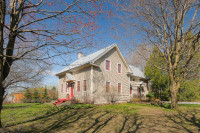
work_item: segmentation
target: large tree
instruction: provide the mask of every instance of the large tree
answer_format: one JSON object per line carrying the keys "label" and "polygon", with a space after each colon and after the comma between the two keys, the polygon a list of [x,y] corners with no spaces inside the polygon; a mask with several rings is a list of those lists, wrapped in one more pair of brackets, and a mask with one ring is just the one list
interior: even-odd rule
{"label": "large tree", "polygon": [[[70,0],[66,1],[60,0],[0,0],[0,111],[1,113],[3,99],[5,92],[6,88],[4,84],[10,73],[13,63],[20,60],[28,60],[41,61],[50,64],[54,63],[56,61],[49,62],[49,58],[58,56],[63,57],[62,55],[65,55],[73,51],[76,51],[82,48],[86,47],[86,45],[90,45],[90,39],[94,34],[91,33],[97,28],[97,26],[93,18],[101,12],[102,12],[102,5],[96,3],[96,0]],[[35,53],[41,52],[46,54],[39,55]],[[2,126],[0,118],[0,129]]]}
{"label": "large tree", "polygon": [[[154,46],[158,49],[167,65],[168,66],[163,68],[156,65],[157,64],[151,64],[159,69],[168,72],[170,82],[169,86],[171,95],[171,109],[178,109],[178,91],[184,78],[192,71],[190,68],[199,67],[199,63],[197,66],[189,67],[191,63],[196,52],[198,52],[200,48],[200,28],[199,30],[200,22],[200,5],[199,0],[127,0],[125,1],[117,1],[117,5],[123,16],[121,16],[122,20],[126,23],[125,27],[130,31],[136,31],[138,34],[141,33],[138,37],[143,37],[144,41]],[[133,33],[128,35],[134,35]],[[193,33],[192,37],[190,33]]]}

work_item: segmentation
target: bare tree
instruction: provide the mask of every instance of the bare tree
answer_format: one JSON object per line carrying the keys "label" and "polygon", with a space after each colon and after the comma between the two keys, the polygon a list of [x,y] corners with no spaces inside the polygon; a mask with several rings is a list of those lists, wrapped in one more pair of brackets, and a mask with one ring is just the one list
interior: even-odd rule
{"label": "bare tree", "polygon": [[144,59],[147,59],[151,53],[152,51],[152,47],[148,46],[150,45],[143,44],[138,46],[134,49],[129,49],[129,50],[126,56],[125,57],[126,60],[128,64],[134,65],[135,66],[141,69],[141,71],[145,72],[144,71],[146,64],[146,60]]}
{"label": "bare tree", "polygon": [[[145,40],[151,45],[153,45],[158,48],[165,61],[167,65],[162,68],[153,64],[152,65],[159,69],[167,71],[169,74],[170,83],[171,101],[171,109],[178,109],[178,99],[177,94],[180,87],[182,81],[190,72],[192,67],[189,67],[194,56],[200,49],[200,27],[200,8],[199,10],[200,5],[199,0],[137,0],[127,0],[125,1],[117,1],[117,7],[118,5],[122,15],[121,17],[127,29],[135,31]],[[199,67],[199,64],[196,66]]]}
{"label": "bare tree", "polygon": [[[62,55],[65,55],[71,52],[85,47],[91,43],[89,38],[92,38],[94,34],[90,34],[97,28],[97,26],[93,18],[100,13],[102,9],[101,5],[96,3],[97,0],[70,0],[72,1],[54,0],[1,0],[0,3],[0,110],[1,112],[3,99],[5,93],[5,89],[4,84],[7,84],[6,79],[10,73],[12,66],[16,61],[22,60],[29,60],[42,61],[48,64],[56,61],[54,60],[50,63],[47,59],[59,56],[64,59]],[[46,55],[39,56],[34,54],[34,51],[42,51]],[[2,127],[1,120],[0,118],[0,127]]]}

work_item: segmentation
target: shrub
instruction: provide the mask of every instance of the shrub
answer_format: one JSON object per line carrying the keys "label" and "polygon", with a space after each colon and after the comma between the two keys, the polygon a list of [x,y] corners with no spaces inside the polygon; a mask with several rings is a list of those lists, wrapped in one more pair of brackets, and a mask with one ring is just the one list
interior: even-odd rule
{"label": "shrub", "polygon": [[131,100],[131,102],[141,102],[141,99],[138,97],[133,97]]}
{"label": "shrub", "polygon": [[156,100],[154,99],[155,97],[153,93],[150,93],[145,96],[148,97],[150,101]]}
{"label": "shrub", "polygon": [[78,99],[74,98],[72,99],[71,100],[71,104],[79,104],[80,102]]}

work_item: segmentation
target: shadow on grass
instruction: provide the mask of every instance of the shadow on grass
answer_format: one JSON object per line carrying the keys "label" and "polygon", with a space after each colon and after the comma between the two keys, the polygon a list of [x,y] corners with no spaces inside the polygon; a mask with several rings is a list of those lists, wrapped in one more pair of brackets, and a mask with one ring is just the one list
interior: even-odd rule
{"label": "shadow on grass", "polygon": [[[11,132],[29,133],[32,132],[39,133],[37,132],[43,133],[52,132],[52,133],[61,131],[66,132],[84,132],[82,133],[91,132],[110,132],[115,130],[115,132],[129,132],[133,133],[147,131],[152,131],[162,132],[161,128],[165,128],[167,122],[169,122],[166,131],[170,131],[172,132],[176,131],[191,132],[195,132],[196,128],[200,130],[200,117],[199,110],[192,110],[175,112],[169,114],[161,111],[157,114],[153,113],[153,115],[141,115],[135,112],[134,113],[126,109],[125,112],[114,112],[116,111],[111,109],[105,110],[101,108],[95,108],[97,107],[92,108],[80,109],[69,109],[64,107],[59,109],[56,111],[50,109],[48,113],[42,116],[40,116],[30,120],[21,122],[16,124],[10,125],[10,129],[14,128]],[[22,124],[20,130],[15,128],[17,124]],[[162,112],[164,114],[158,114]]]}
{"label": "shadow on grass", "polygon": [[190,133],[193,133],[194,131],[195,130],[191,130],[188,125],[192,125],[196,127],[197,127],[197,131],[195,132],[200,132],[200,114],[199,110],[193,109],[194,110],[184,111],[180,111],[176,114],[170,115],[171,116],[165,115],[169,120],[173,121],[173,122],[181,127],[186,131]]}
{"label": "shadow on grass", "polygon": [[52,109],[49,109],[46,113],[45,115],[40,116],[33,119],[28,120],[20,122],[14,124],[10,124],[5,127],[9,127],[14,126],[21,124],[28,123],[28,122],[32,122],[42,119],[50,117],[62,112],[68,108],[65,107],[61,107],[63,108],[57,109],[57,111],[52,112],[51,113]]}

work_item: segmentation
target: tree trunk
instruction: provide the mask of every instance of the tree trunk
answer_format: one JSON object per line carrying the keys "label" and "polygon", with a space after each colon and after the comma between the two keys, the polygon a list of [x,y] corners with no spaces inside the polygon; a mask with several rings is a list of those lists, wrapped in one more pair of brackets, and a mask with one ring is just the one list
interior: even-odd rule
{"label": "tree trunk", "polygon": [[[0,132],[2,129],[3,125],[2,124],[1,113],[2,109],[3,101],[4,92],[0,92]],[[1,90],[3,90],[2,88]],[[1,88],[1,87],[0,86],[0,88]]]}
{"label": "tree trunk", "polygon": [[176,83],[173,79],[170,79],[170,86],[171,100],[171,109],[178,109],[178,95],[177,97],[178,93],[178,87]]}
{"label": "tree trunk", "polygon": [[171,109],[178,109],[178,96],[176,95],[178,95],[176,90],[175,89],[177,88],[170,88],[171,92]]}

